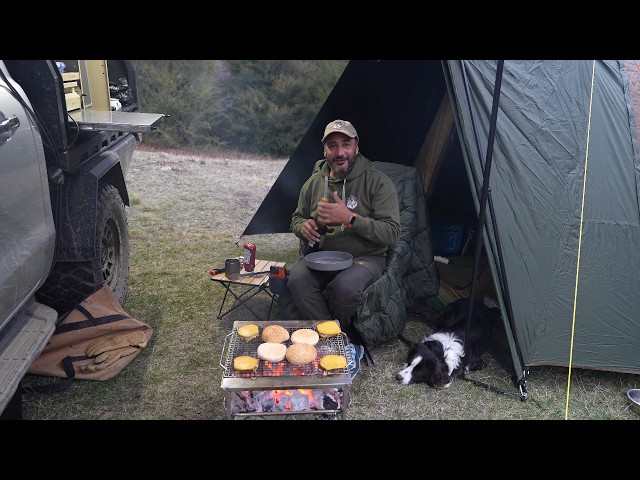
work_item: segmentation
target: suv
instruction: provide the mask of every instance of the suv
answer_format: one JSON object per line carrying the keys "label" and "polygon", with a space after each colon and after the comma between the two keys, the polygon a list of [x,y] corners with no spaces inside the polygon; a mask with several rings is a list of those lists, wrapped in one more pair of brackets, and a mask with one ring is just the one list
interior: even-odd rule
{"label": "suv", "polygon": [[59,318],[106,282],[122,304],[126,300],[129,274],[129,242],[125,206],[129,205],[125,176],[141,134],[157,129],[165,115],[139,113],[133,64],[126,60],[0,60],[0,410],[1,418],[22,418],[21,380],[51,337]]}

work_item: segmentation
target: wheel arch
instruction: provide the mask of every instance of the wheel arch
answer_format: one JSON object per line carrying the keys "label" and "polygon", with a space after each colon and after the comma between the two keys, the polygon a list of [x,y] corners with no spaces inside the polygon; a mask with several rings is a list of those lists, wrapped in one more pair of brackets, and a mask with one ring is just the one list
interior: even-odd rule
{"label": "wheel arch", "polygon": [[117,189],[125,206],[129,206],[129,198],[119,154],[110,151],[100,155],[89,169],[82,169],[66,176],[62,187],[61,206],[56,223],[56,261],[84,261],[94,258],[98,253],[94,240],[95,236],[97,213],[98,191],[100,183],[112,185]]}
{"label": "wheel arch", "polygon": [[[127,216],[124,205],[117,189],[112,185],[105,182],[100,182],[96,180],[93,184],[97,186],[93,220],[83,227],[92,238],[77,238],[72,243],[78,253],[87,255],[85,260],[56,261],[45,282],[36,293],[37,300],[55,309],[60,313],[66,312],[76,305],[85,297],[105,283],[110,286],[119,302],[123,303],[127,297],[129,277],[130,251]],[[75,214],[79,218],[83,214]]]}

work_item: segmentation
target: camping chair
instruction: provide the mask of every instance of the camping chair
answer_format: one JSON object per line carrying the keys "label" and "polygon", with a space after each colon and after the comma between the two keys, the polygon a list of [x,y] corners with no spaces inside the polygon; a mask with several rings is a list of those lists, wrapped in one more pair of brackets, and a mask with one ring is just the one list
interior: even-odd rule
{"label": "camping chair", "polygon": [[[439,287],[439,275],[434,261],[431,240],[431,230],[421,176],[416,168],[388,162],[374,162],[374,168],[386,173],[394,182],[399,197],[401,230],[400,238],[387,252],[387,266],[384,274],[365,290],[352,323],[355,336],[352,340],[363,345],[368,364],[374,365],[369,349],[381,343],[397,338],[405,328],[407,317],[406,308],[414,303],[423,302],[430,297],[437,295]],[[280,295],[279,303],[282,319],[299,319],[300,315],[291,296],[287,292]],[[318,168],[325,160],[319,160],[313,168]],[[301,242],[300,256],[297,261],[303,258]]]}

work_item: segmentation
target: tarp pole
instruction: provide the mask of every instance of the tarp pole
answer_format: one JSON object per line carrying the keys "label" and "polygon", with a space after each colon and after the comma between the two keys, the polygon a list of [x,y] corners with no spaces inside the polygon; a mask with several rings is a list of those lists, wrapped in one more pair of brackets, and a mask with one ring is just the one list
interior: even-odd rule
{"label": "tarp pole", "polygon": [[[475,298],[476,280],[478,272],[481,253],[483,235],[481,233],[483,230],[489,187],[489,182],[491,169],[493,148],[495,137],[500,91],[504,60],[499,60],[497,66],[490,123],[490,127],[487,146],[487,151],[483,179],[483,186],[479,208],[479,212],[477,226],[475,231],[478,232],[475,246],[473,272],[469,298],[473,300]],[[470,301],[468,309],[467,322],[465,334],[465,339],[469,339],[469,335],[473,310],[473,301]]]}

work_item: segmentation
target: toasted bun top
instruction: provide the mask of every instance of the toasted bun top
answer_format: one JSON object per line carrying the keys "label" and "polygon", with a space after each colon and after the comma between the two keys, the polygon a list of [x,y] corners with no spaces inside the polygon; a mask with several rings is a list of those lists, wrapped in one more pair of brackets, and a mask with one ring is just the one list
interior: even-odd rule
{"label": "toasted bun top", "polygon": [[322,322],[316,325],[316,329],[321,337],[329,337],[337,335],[341,333],[341,330],[338,323],[332,320],[328,321]]}
{"label": "toasted bun top", "polygon": [[299,329],[294,331],[291,335],[291,342],[294,344],[305,344],[309,345],[314,346],[318,343],[319,339],[319,335],[315,330],[309,329]]}
{"label": "toasted bun top", "polygon": [[257,369],[260,361],[256,358],[248,356],[239,356],[234,358],[233,365],[234,363],[234,369],[240,371],[249,371]]}
{"label": "toasted bun top", "polygon": [[320,363],[320,367],[326,370],[342,369],[347,366],[347,361],[345,356],[341,355],[329,354],[330,355],[325,355],[321,358]]}
{"label": "toasted bun top", "polygon": [[264,342],[275,343],[282,343],[289,340],[290,336],[287,330],[283,327],[279,325],[269,325],[263,329],[262,335],[262,339]]}
{"label": "toasted bun top", "polygon": [[305,344],[293,344],[287,348],[286,352],[286,356],[287,360],[293,364],[298,365],[304,365],[309,363],[315,360],[317,356],[317,349],[313,346]]}
{"label": "toasted bun top", "polygon": [[237,332],[240,337],[245,340],[250,340],[257,337],[259,333],[259,329],[257,325],[253,324],[248,324],[239,328]]}
{"label": "toasted bun top", "polygon": [[260,358],[267,361],[272,362],[279,362],[284,360],[287,348],[283,343],[274,343],[266,342],[259,345],[257,349],[257,353]]}

